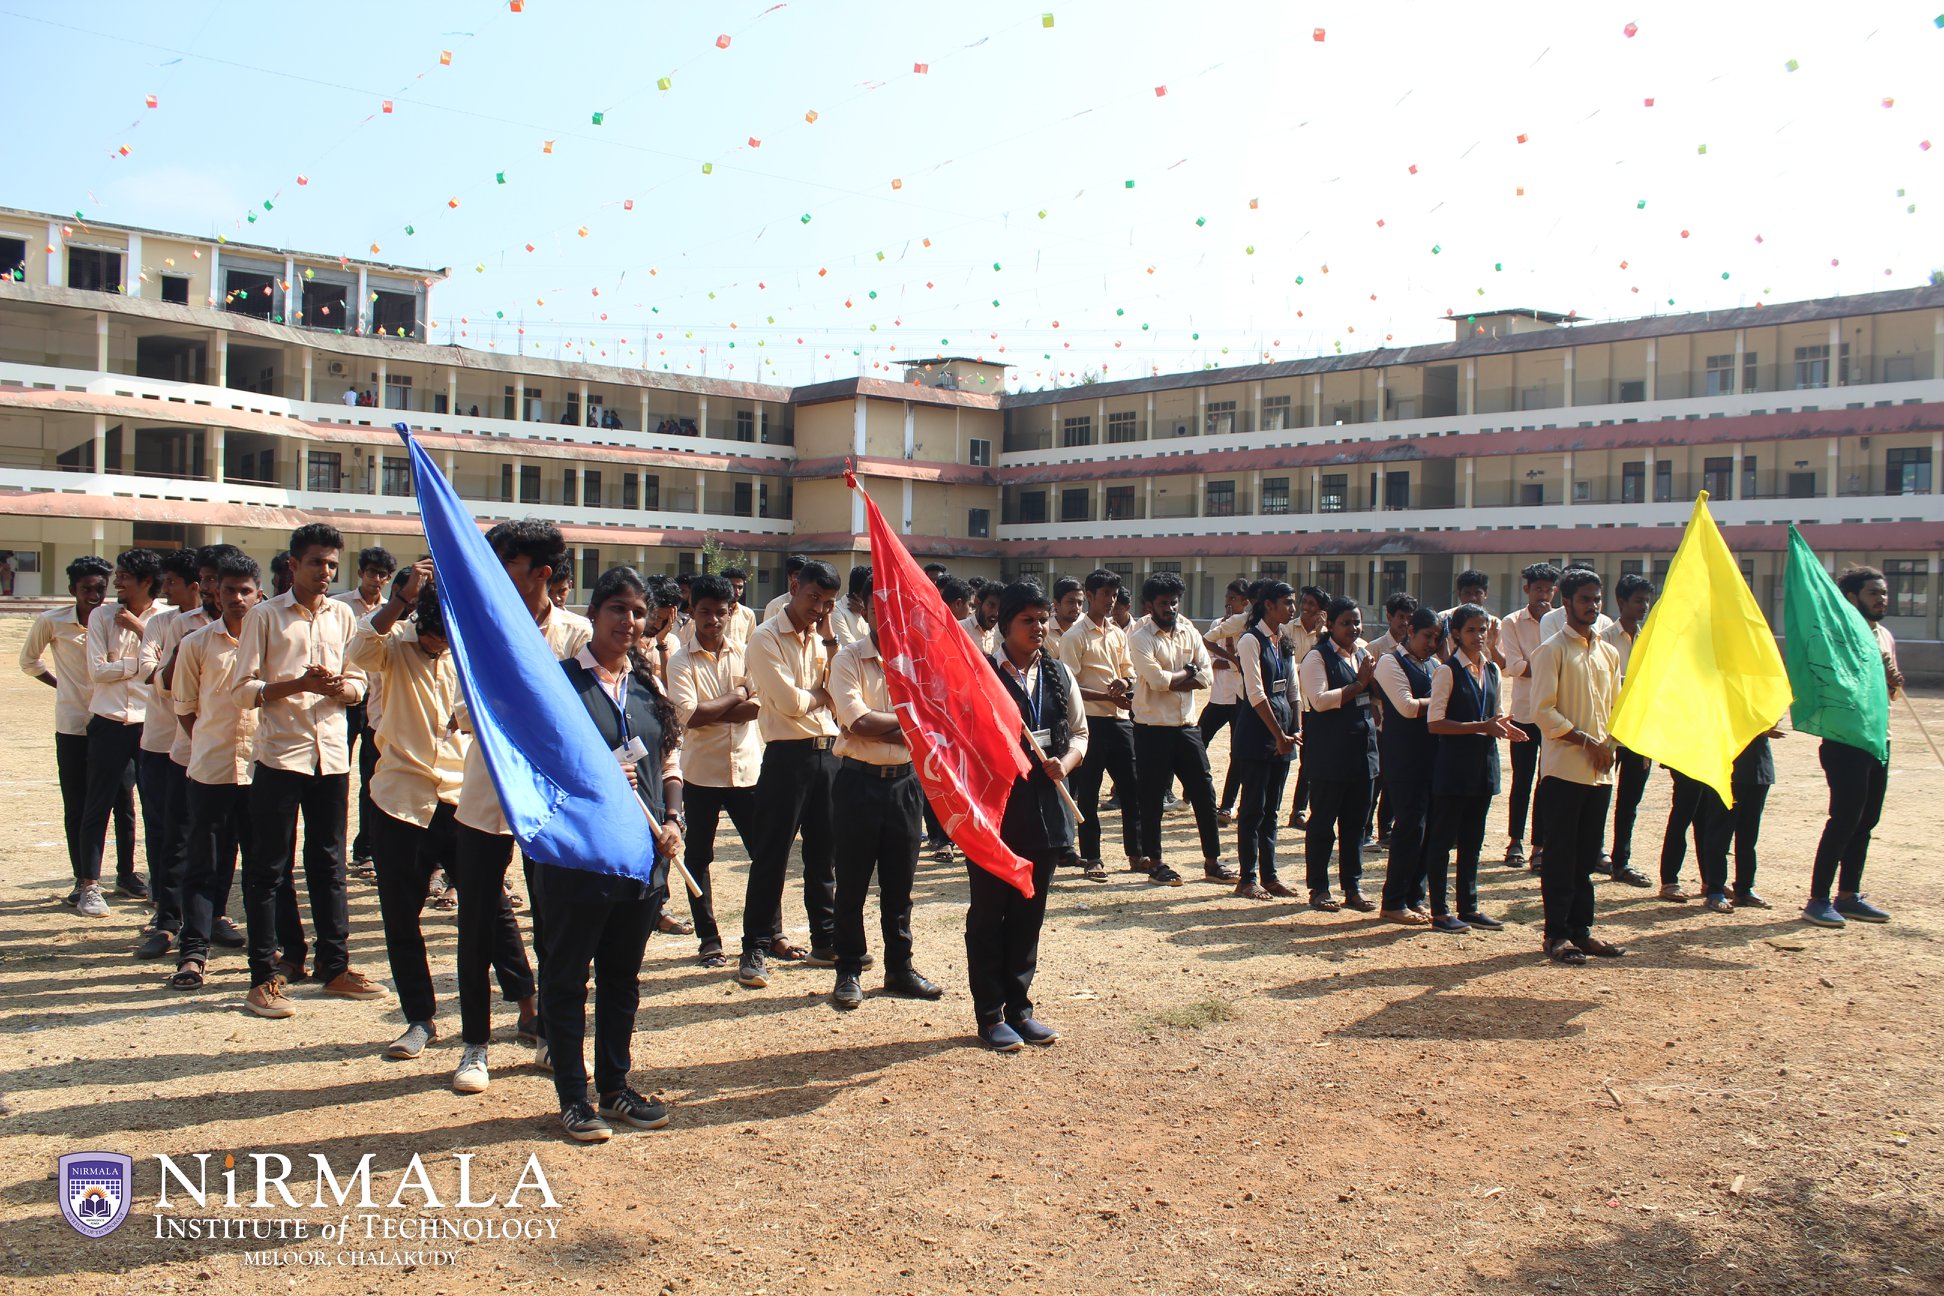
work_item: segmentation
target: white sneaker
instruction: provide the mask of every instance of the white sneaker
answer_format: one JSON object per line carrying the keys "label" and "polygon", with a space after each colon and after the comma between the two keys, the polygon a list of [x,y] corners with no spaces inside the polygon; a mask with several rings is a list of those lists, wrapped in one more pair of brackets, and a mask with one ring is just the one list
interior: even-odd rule
{"label": "white sneaker", "polygon": [[481,1093],[488,1089],[490,1082],[487,1060],[487,1047],[483,1045],[464,1045],[460,1062],[453,1076],[452,1087],[455,1092],[465,1094]]}
{"label": "white sneaker", "polygon": [[78,915],[88,917],[103,917],[108,915],[109,910],[99,884],[95,882],[84,883],[80,890],[76,906]]}
{"label": "white sneaker", "polygon": [[543,1037],[537,1042],[534,1057],[534,1064],[545,1072],[552,1073],[553,1069],[548,1041]]}

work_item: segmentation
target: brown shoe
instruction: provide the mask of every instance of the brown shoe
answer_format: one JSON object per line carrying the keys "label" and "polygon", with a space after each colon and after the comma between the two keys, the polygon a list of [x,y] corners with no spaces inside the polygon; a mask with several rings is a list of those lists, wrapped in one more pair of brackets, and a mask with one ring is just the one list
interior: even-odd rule
{"label": "brown shoe", "polygon": [[357,1000],[375,1000],[387,997],[387,991],[361,973],[347,969],[331,980],[322,989],[323,994]]}
{"label": "brown shoe", "polygon": [[1369,900],[1360,893],[1347,893],[1342,903],[1343,907],[1361,912],[1371,912],[1377,909],[1376,903]]}
{"label": "brown shoe", "polygon": [[1402,925],[1424,925],[1429,921],[1412,909],[1392,910],[1386,910],[1380,911],[1380,917],[1387,921]]}
{"label": "brown shoe", "polygon": [[1246,880],[1239,883],[1235,888],[1233,894],[1238,897],[1261,901],[1271,899],[1271,893],[1254,880]]}
{"label": "brown shoe", "polygon": [[1277,879],[1270,878],[1263,882],[1264,889],[1271,897],[1291,899],[1301,898],[1301,893]]}
{"label": "brown shoe", "polygon": [[293,984],[306,980],[308,975],[303,960],[293,961],[287,958],[277,960],[274,969],[276,974],[286,985]]}
{"label": "brown shoe", "polygon": [[253,986],[246,996],[246,1009],[257,1016],[272,1019],[282,1019],[295,1015],[295,1007],[284,994],[282,981],[274,978],[270,981]]}

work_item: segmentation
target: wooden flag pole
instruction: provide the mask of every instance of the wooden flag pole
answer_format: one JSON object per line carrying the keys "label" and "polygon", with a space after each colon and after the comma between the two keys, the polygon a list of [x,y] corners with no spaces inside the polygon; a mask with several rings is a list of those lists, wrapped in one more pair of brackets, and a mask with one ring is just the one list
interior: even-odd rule
{"label": "wooden flag pole", "polygon": [[[703,894],[701,889],[687,869],[682,859],[676,856],[670,856],[670,862],[673,870],[679,873],[691,897],[700,898]],[[639,796],[635,796],[631,787],[630,794],[640,807],[651,828],[651,834],[659,827],[645,804],[641,802]]]}
{"label": "wooden flag pole", "polygon": [[[1076,825],[1086,822],[1085,817],[1071,795],[1066,786],[1066,780],[1051,780]],[[1030,727],[1022,716],[1021,724],[1022,730],[1033,752],[1042,760],[1050,759],[1042,748]]]}

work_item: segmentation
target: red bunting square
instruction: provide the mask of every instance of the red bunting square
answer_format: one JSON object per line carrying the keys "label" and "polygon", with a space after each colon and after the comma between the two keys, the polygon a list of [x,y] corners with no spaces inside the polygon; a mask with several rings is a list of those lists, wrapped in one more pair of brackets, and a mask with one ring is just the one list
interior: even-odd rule
{"label": "red bunting square", "polygon": [[1517,135],[1516,141],[1519,145],[1528,142],[1528,136],[1523,133]]}
{"label": "red bunting square", "polygon": [[524,0],[509,0],[509,11],[516,14],[524,12]]}
{"label": "red bunting square", "polygon": [[543,141],[543,154],[553,154],[555,141],[551,140]]}
{"label": "red bunting square", "polygon": [[929,73],[929,64],[922,62],[915,62],[913,65],[913,73],[923,75]]}
{"label": "red bunting square", "polygon": [[158,106],[158,99],[156,95],[150,94],[145,97],[145,104],[147,108],[153,109]]}
{"label": "red bunting square", "polygon": [[754,149],[761,147],[761,139],[752,136],[748,138],[747,143],[749,148]]}
{"label": "red bunting square", "polygon": [[1313,41],[1317,43],[1323,43],[1326,38],[1326,33],[1325,29],[1321,27],[1313,28],[1312,37]]}
{"label": "red bunting square", "polygon": [[731,41],[731,37],[725,33],[717,37],[715,43],[716,48],[724,50],[730,47]]}
{"label": "red bunting square", "polygon": [[1408,173],[1415,176],[1418,172],[1418,168],[1415,164],[1411,164],[1408,168]]}
{"label": "red bunting square", "polygon": [[1165,97],[1168,91],[1165,85],[1155,86],[1154,92],[1157,97]]}
{"label": "red bunting square", "polygon": [[393,105],[393,101],[388,99],[382,101],[382,112],[386,114],[390,114],[394,112]]}
{"label": "red bunting square", "polygon": [[1646,97],[1644,100],[1644,107],[1651,108],[1655,106],[1655,97]]}
{"label": "red bunting square", "polygon": [[452,52],[449,50],[441,50],[439,62],[443,66],[450,66],[452,61]]}

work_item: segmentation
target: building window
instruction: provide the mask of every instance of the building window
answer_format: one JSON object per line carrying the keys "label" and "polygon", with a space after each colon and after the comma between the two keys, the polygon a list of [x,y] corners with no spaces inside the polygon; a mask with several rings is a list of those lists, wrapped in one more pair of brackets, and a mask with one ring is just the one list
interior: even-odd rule
{"label": "building window", "polygon": [[583,470],[583,487],[585,506],[598,508],[603,506],[602,491],[602,475],[600,470]]}
{"label": "building window", "polygon": [[1672,461],[1658,461],[1655,466],[1654,498],[1656,502],[1671,502],[1673,492],[1672,481]]}
{"label": "building window", "polygon": [[622,480],[622,501],[621,508],[629,510],[639,509],[640,481],[639,475],[634,473],[625,473]]}
{"label": "building window", "polygon": [[968,509],[967,533],[969,537],[978,538],[988,537],[990,533],[990,510],[986,509]]}
{"label": "building window", "polygon": [[1136,517],[1135,495],[1133,486],[1111,486],[1106,489],[1105,500],[1105,520],[1130,520]]}
{"label": "building window", "polygon": [[1386,598],[1391,594],[1405,591],[1407,587],[1407,562],[1402,560],[1385,560],[1381,567],[1381,590],[1372,593],[1372,600],[1375,601],[1379,592]]}
{"label": "building window", "polygon": [[1090,520],[1090,500],[1091,492],[1087,487],[1065,489],[1061,490],[1060,516],[1062,522],[1085,521]]}
{"label": "building window", "polygon": [[1743,459],[1739,498],[1746,499],[1756,498],[1757,493],[1757,460],[1755,456],[1745,455]]}
{"label": "building window", "polygon": [[1317,567],[1316,586],[1333,597],[1345,593],[1345,563],[1340,560],[1326,560],[1318,563]]}
{"label": "building window", "polygon": [[1019,518],[1021,523],[1031,524],[1047,522],[1047,492],[1043,490],[1022,492],[1019,503]]}
{"label": "building window", "polygon": [[1181,571],[1181,563],[1177,561],[1157,561],[1152,563],[1150,569],[1152,574],[1169,573],[1179,575]]}
{"label": "building window", "polygon": [[309,491],[323,493],[338,493],[341,488],[342,461],[340,452],[323,452],[312,450],[308,456],[307,479],[306,487]]}
{"label": "building window", "polygon": [[1643,502],[1645,489],[1645,461],[1636,461],[1622,464],[1622,479],[1621,502],[1627,504]]}
{"label": "building window", "polygon": [[[1829,369],[1830,347],[1826,344],[1812,346],[1799,346],[1795,348],[1795,389],[1825,388],[1831,386]],[[1850,347],[1848,343],[1842,343],[1839,352],[1836,385],[1846,385],[1849,380],[1848,374]]]}
{"label": "building window", "polygon": [[1929,584],[1928,563],[1927,559],[1885,559],[1883,566],[1889,597],[1888,616],[1904,618],[1927,618],[1929,613]]}
{"label": "building window", "polygon": [[736,516],[748,517],[753,516],[754,500],[753,482],[738,482],[733,484],[733,511]]}
{"label": "building window", "polygon": [[1929,494],[1932,490],[1932,459],[1930,447],[1918,448],[1893,448],[1887,452],[1885,493],[1890,495],[1913,494]]}
{"label": "building window", "polygon": [[1224,435],[1236,432],[1236,401],[1231,401],[1211,402],[1206,406],[1205,417],[1205,435]]}
{"label": "building window", "polygon": [[1265,397],[1263,401],[1263,430],[1267,431],[1288,429],[1294,426],[1291,420],[1291,397],[1287,395]]}
{"label": "building window", "polygon": [[1106,434],[1106,443],[1127,443],[1137,440],[1138,424],[1138,415],[1135,411],[1110,412],[1107,417]]}
{"label": "building window", "polygon": [[735,439],[744,442],[754,442],[756,438],[756,427],[754,411],[738,410],[735,414]]}
{"label": "building window", "polygon": [[519,498],[522,503],[541,503],[541,474],[538,466],[521,466],[519,472],[520,489]]}
{"label": "building window", "polygon": [[1264,561],[1259,564],[1261,579],[1267,580],[1288,581],[1288,565],[1287,560],[1281,561]]}
{"label": "building window", "polygon": [[581,589],[591,591],[603,570],[598,549],[585,548],[581,550],[582,567],[580,585]]}
{"label": "building window", "polygon": [[69,249],[67,287],[71,289],[120,293],[122,281],[122,260],[121,253],[76,247]]}
{"label": "building window", "polygon": [[1131,598],[1139,594],[1134,584],[1134,565],[1130,563],[1110,563],[1104,564],[1105,569],[1114,572],[1122,577],[1122,587],[1128,591]]}
{"label": "building window", "polygon": [[410,376],[387,373],[385,387],[385,408],[407,410],[411,409],[411,400],[412,380]]}
{"label": "building window", "polygon": [[1290,479],[1286,477],[1262,479],[1261,513],[1271,515],[1279,515],[1288,514],[1290,507]]}
{"label": "building window", "polygon": [[1705,364],[1705,382],[1704,395],[1715,396],[1735,394],[1734,367],[1735,355],[1731,354],[1707,356]]}
{"label": "building window", "polygon": [[413,493],[409,457],[384,456],[382,464],[381,493],[390,496],[409,496]]}
{"label": "building window", "polygon": [[1348,478],[1347,474],[1327,474],[1320,477],[1317,511],[1333,513],[1346,511],[1347,506],[1347,490]]}
{"label": "building window", "polygon": [[183,276],[163,275],[161,281],[161,299],[166,303],[187,305],[189,298],[189,279]]}
{"label": "building window", "polygon": [[512,464],[502,464],[500,471],[500,502],[511,503],[513,499],[513,483],[514,469]]}
{"label": "building window", "polygon": [[416,300],[413,294],[376,290],[371,305],[371,312],[374,326],[379,333],[393,336],[408,337],[416,333]]}
{"label": "building window", "polygon": [[570,506],[577,503],[576,494],[577,472],[572,469],[564,469],[562,475],[561,502],[563,506]]}
{"label": "building window", "polygon": [[22,239],[0,237],[0,277],[16,281],[25,281],[26,242]]}
{"label": "building window", "polygon": [[1067,448],[1093,445],[1093,437],[1090,416],[1063,419],[1062,432],[1062,446]]}
{"label": "building window", "polygon": [[660,509],[659,488],[659,478],[655,475],[644,475],[642,479],[640,508],[645,511],[651,511]]}
{"label": "building window", "polygon": [[972,438],[969,442],[969,461],[972,466],[991,466],[991,443],[990,439]]}
{"label": "building window", "polygon": [[1410,506],[1410,473],[1406,471],[1387,471],[1384,478],[1385,508],[1389,510],[1407,510]]}
{"label": "building window", "polygon": [[1709,457],[1704,460],[1703,487],[1714,500],[1733,499],[1733,460],[1727,457]]}
{"label": "building window", "polygon": [[1226,480],[1206,483],[1206,505],[1204,517],[1229,517],[1235,515],[1235,485],[1233,480]]}
{"label": "building window", "polygon": [[1042,561],[1034,560],[1029,560],[1018,563],[1017,579],[1023,581],[1030,580],[1040,584],[1045,589],[1046,564]]}

